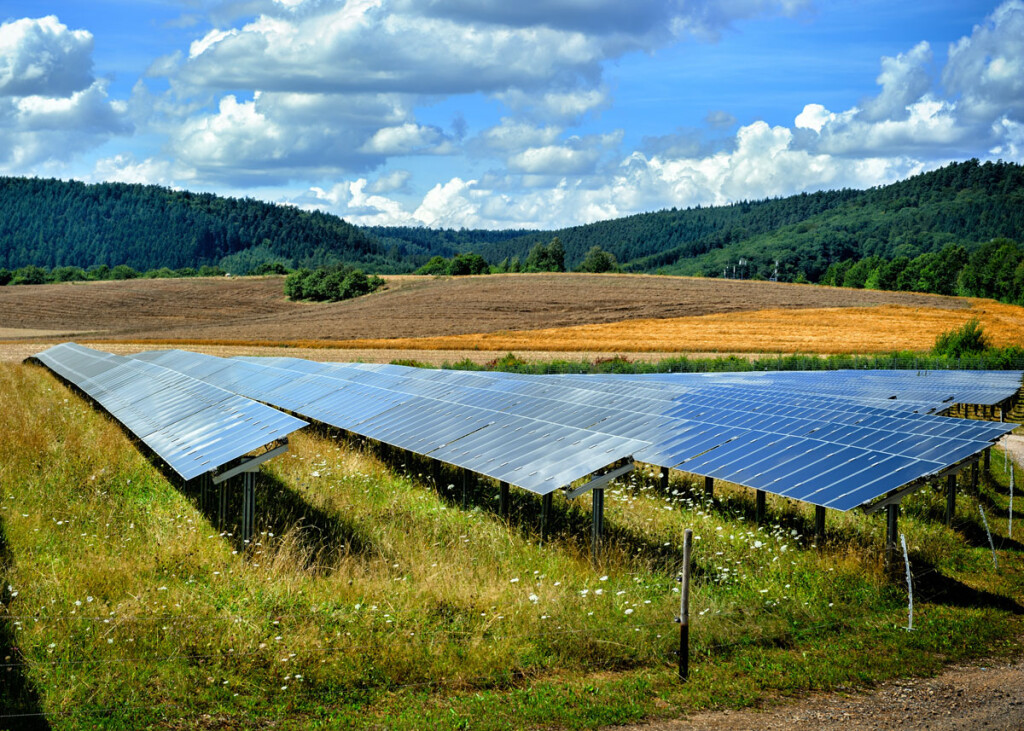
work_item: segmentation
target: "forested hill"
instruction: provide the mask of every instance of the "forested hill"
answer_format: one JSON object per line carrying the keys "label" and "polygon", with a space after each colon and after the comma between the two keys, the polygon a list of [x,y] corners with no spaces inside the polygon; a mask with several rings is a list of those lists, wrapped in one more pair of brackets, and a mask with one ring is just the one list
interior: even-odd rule
{"label": "forested hill", "polygon": [[408,270],[414,265],[391,258],[377,240],[335,216],[252,200],[176,191],[156,186],[109,183],[91,185],[56,180],[0,177],[0,269],[32,265],[50,268],[61,266],[127,265],[139,270],[217,265],[242,273],[266,261],[281,261],[291,266],[344,262],[359,264],[376,271]]}
{"label": "forested hill", "polygon": [[970,160],[869,190],[837,190],[721,206],[666,210],[558,230],[531,232],[517,236],[486,231],[426,231],[422,229],[388,229],[391,244],[414,240],[421,249],[436,243],[441,254],[445,246],[478,252],[494,265],[512,257],[523,261],[533,244],[559,237],[566,251],[566,268],[574,269],[594,245],[612,253],[625,271],[770,278],[778,261],[778,279],[819,281],[832,262],[875,256],[890,259],[936,252],[952,242],[971,250],[992,238],[1005,237],[1024,243],[1024,166],[1010,163]]}
{"label": "forested hill", "polygon": [[239,275],[278,262],[289,268],[346,262],[376,273],[410,272],[434,257],[474,251],[493,265],[525,261],[532,246],[559,238],[565,249],[565,268],[575,269],[594,245],[612,253],[624,271],[768,278],[776,273],[781,281],[821,281],[832,264],[872,257],[888,260],[918,257],[957,243],[969,252],[1000,236],[1024,244],[1024,166],[971,160],[866,191],[837,190],[721,206],[665,210],[553,231],[440,230],[398,227],[357,228],[333,215],[255,201],[170,190],[162,187],[111,183],[92,185],[43,179],[0,178],[0,269],[33,265],[47,267],[125,264],[138,270],[216,265]]}

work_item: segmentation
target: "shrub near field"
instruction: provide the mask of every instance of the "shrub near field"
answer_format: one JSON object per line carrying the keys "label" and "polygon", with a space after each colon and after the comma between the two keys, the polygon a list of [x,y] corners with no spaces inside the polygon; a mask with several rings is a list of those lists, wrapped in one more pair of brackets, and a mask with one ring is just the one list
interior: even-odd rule
{"label": "shrub near field", "polygon": [[[465,511],[447,473],[435,489],[417,463],[387,467],[369,452],[308,430],[293,437],[291,453],[268,463],[258,479],[258,540],[248,549],[211,527],[208,517],[146,461],[117,427],[37,367],[1,365],[0,378],[0,526],[2,538],[0,632],[6,662],[0,716],[43,713],[54,728],[220,725],[242,728],[273,722],[277,727],[595,727],[715,705],[742,706],[771,694],[866,683],[899,674],[933,672],[944,662],[1007,648],[1020,629],[1018,599],[1023,593],[1018,544],[1005,540],[1006,480],[999,455],[982,494],[1001,547],[999,572],[993,569],[973,498],[961,498],[956,532],[939,525],[942,491],[926,490],[908,499],[902,523],[918,575],[915,633],[905,632],[906,598],[900,582],[887,579],[878,562],[883,521],[858,515],[832,515],[827,549],[815,551],[806,537],[811,512],[781,500],[769,499],[770,525],[753,526],[751,493],[722,485],[713,504],[702,502],[679,480],[663,495],[643,473],[610,488],[606,499],[608,539],[601,565],[592,567],[587,556],[588,509],[556,498],[552,540],[538,546],[536,497],[514,491],[510,524],[495,517],[495,489],[473,491]],[[693,675],[687,686],[673,680],[680,544],[684,526],[695,530],[695,582],[692,601]]]}

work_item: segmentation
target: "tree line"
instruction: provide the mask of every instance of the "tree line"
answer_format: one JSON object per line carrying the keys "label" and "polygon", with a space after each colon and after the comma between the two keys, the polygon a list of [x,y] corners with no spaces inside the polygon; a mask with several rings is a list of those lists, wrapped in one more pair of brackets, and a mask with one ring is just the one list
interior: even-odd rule
{"label": "tree line", "polygon": [[900,291],[928,292],[938,294],[990,298],[1009,303],[1024,305],[1024,249],[1015,241],[1005,238],[997,238],[983,244],[970,252],[960,244],[947,244],[941,251],[922,254],[912,259],[905,256],[888,259],[876,256],[870,256],[859,259],[850,258],[830,265],[819,283],[833,286]]}

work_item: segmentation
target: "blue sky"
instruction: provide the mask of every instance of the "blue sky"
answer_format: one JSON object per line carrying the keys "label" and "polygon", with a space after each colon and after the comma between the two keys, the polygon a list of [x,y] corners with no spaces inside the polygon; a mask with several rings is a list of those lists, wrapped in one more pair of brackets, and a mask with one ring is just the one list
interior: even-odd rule
{"label": "blue sky", "polygon": [[1,0],[0,5],[0,174],[140,182],[264,199],[336,213],[356,223],[464,227],[558,227],[668,207],[716,204],[830,188],[873,186],[968,157],[1024,161],[1024,0],[911,3],[865,0],[379,0]]}

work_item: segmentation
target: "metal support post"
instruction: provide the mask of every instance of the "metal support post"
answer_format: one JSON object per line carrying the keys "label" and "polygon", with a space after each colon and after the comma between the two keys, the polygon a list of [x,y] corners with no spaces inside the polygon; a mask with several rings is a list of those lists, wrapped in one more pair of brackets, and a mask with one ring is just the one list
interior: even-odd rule
{"label": "metal support post", "polygon": [[704,481],[704,493],[707,499],[712,499],[714,495],[714,478],[709,476],[705,476]]}
{"label": "metal support post", "polygon": [[765,522],[766,502],[766,493],[762,490],[757,490],[755,497],[755,519],[757,524],[761,524]]}
{"label": "metal support post", "polygon": [[552,493],[548,493],[542,496],[541,509],[541,544],[546,543],[551,518],[552,506]]}
{"label": "metal support post", "polygon": [[886,513],[887,523],[885,552],[886,566],[892,566],[896,565],[897,551],[899,503],[893,503],[886,506]]}
{"label": "metal support post", "polygon": [[469,478],[469,470],[463,468],[461,472],[462,496],[461,505],[464,510],[467,506],[467,497]]}
{"label": "metal support post", "polygon": [[971,490],[972,494],[976,495],[978,494],[979,474],[979,466],[978,461],[971,462]]}
{"label": "metal support post", "polygon": [[506,481],[501,481],[499,484],[499,513],[502,518],[508,520],[510,513],[509,485]]}
{"label": "metal support post", "polygon": [[222,532],[226,530],[226,520],[229,496],[228,487],[228,481],[220,482],[219,489],[218,514],[218,520],[217,524],[218,530]]}
{"label": "metal support post", "polygon": [[211,509],[210,500],[210,495],[212,486],[210,473],[206,473],[200,477],[200,506],[201,512],[205,513]]}
{"label": "metal support post", "polygon": [[247,543],[251,541],[255,532],[255,472],[244,472],[243,481],[243,511],[241,532],[241,536],[243,543]]}
{"label": "metal support post", "polygon": [[666,467],[661,469],[660,476],[660,487],[662,492],[667,492],[669,484],[669,469]]}
{"label": "metal support post", "polygon": [[684,681],[688,678],[689,658],[689,591],[691,564],[692,529],[686,529],[684,533],[683,556],[683,568],[681,580],[680,614],[679,618],[680,628],[680,637],[678,657],[679,666],[678,671],[679,678]]}
{"label": "metal support post", "polygon": [[591,545],[591,552],[592,558],[595,563],[599,560],[601,545],[603,534],[604,510],[604,488],[597,488],[592,491],[592,522]]}
{"label": "metal support post", "polygon": [[945,525],[951,527],[955,515],[956,493],[956,474],[951,474],[947,476],[946,496]]}
{"label": "metal support post", "polygon": [[431,458],[432,477],[436,491],[442,492],[441,475],[441,463],[437,460]]}
{"label": "metal support post", "polygon": [[825,537],[826,508],[822,506],[815,506],[815,538],[816,544],[820,547],[823,545]]}
{"label": "metal support post", "polygon": [[991,448],[986,448],[983,453],[984,457],[984,468],[987,473],[990,469],[990,458]]}

